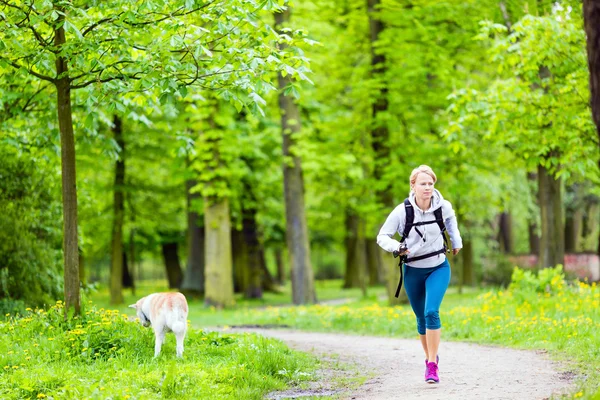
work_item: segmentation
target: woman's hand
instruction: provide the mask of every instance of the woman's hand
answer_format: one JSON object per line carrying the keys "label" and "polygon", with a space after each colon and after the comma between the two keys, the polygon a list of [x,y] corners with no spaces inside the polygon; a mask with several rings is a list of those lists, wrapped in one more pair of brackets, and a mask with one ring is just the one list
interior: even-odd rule
{"label": "woman's hand", "polygon": [[457,255],[461,249],[462,248],[454,248],[452,249],[453,255]]}

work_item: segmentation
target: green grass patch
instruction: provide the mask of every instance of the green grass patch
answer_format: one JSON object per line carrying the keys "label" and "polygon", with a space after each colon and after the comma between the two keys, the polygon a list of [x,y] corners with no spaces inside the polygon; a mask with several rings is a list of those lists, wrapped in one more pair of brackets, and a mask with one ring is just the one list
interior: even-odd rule
{"label": "green grass patch", "polygon": [[250,334],[233,335],[190,329],[186,338],[183,359],[175,358],[175,338],[169,334],[159,357],[153,359],[154,337],[151,329],[144,328],[116,310],[90,308],[79,317],[65,322],[63,318],[63,308],[60,302],[47,310],[28,310],[24,316],[5,316],[0,325],[0,399],[180,399],[184,398],[223,399],[261,399],[268,392],[282,389],[310,379],[318,362],[310,356],[292,351],[278,341]]}

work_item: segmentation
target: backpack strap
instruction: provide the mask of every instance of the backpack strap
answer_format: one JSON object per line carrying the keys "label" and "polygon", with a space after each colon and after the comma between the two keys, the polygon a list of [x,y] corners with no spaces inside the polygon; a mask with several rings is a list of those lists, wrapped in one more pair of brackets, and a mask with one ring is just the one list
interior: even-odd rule
{"label": "backpack strap", "polygon": [[408,198],[407,197],[404,201],[405,211],[406,216],[405,219],[405,225],[403,233],[400,242],[404,242],[413,226],[414,218],[414,209]]}
{"label": "backpack strap", "polygon": [[434,215],[439,226],[444,240],[445,246],[447,248],[449,248],[448,241],[446,233],[447,232],[444,221],[442,213],[442,207],[437,208],[439,209],[434,210]]}

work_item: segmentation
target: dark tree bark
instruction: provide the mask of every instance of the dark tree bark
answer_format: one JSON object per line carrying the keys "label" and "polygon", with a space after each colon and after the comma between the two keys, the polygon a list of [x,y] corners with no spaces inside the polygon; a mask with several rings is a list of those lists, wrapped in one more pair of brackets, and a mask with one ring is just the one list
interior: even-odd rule
{"label": "dark tree bark", "polygon": [[584,206],[584,201],[576,184],[566,186],[568,202],[566,200],[565,215],[565,230],[564,234],[565,240],[565,253],[573,253],[577,252],[581,235],[585,205]]}
{"label": "dark tree bark", "polygon": [[186,182],[187,202],[187,266],[182,285],[182,290],[191,295],[196,296],[201,296],[204,292],[204,257],[205,235],[202,221],[193,206],[194,202],[200,199],[200,193],[191,193],[191,189],[198,183],[194,180],[189,180]]}
{"label": "dark tree bark", "polygon": [[366,286],[366,273],[367,265],[366,245],[364,237],[364,223],[359,216],[350,211],[346,211],[345,232],[346,264],[345,273],[344,288],[360,288],[365,290]]}
{"label": "dark tree bark", "polygon": [[66,43],[66,39],[64,27],[65,14],[63,9],[57,6],[58,16],[54,29],[54,45],[58,50],[55,65],[57,78],[54,82],[57,90],[57,105],[61,147],[62,194],[63,212],[63,249],[64,273],[65,318],[71,308],[76,315],[80,314],[81,308],[79,270],[79,262],[77,222],[77,201],[76,178],[75,143],[72,118],[70,81],[68,75],[68,60],[61,56],[60,50]]}
{"label": "dark tree bark", "polygon": [[246,214],[242,221],[244,241],[246,245],[248,257],[247,258],[248,263],[247,264],[247,284],[244,292],[246,298],[262,298],[262,281],[263,275],[261,253],[257,229],[256,216],[256,210],[251,209],[246,211]]}
{"label": "dark tree bark", "polygon": [[562,196],[561,183],[560,179],[555,179],[544,167],[538,166],[539,194],[539,200],[541,219],[541,233],[539,260],[540,268],[553,267],[559,264],[564,264],[564,233],[562,205]]}
{"label": "dark tree bark", "polygon": [[369,281],[370,285],[383,284],[386,282],[386,271],[384,267],[384,263],[382,257],[387,254],[383,253],[380,248],[375,239],[367,239],[365,242],[366,249],[367,265],[369,277]]}
{"label": "dark tree bark", "polygon": [[259,252],[259,256],[262,274],[262,287],[264,291],[273,292],[277,292],[276,283],[274,278],[268,269],[267,266],[265,254],[265,250],[261,244]]}
{"label": "dark tree bark", "polygon": [[499,242],[501,251],[506,254],[513,254],[513,245],[512,222],[512,215],[507,212],[502,212],[499,217]]}
{"label": "dark tree bark", "polygon": [[132,275],[130,271],[127,254],[124,250],[122,256],[122,287],[125,288],[129,288],[134,289],[134,280]]}
{"label": "dark tree bark", "polygon": [[123,272],[123,233],[124,211],[125,160],[126,152],[122,129],[122,121],[116,114],[113,119],[113,125],[112,129],[115,141],[119,147],[121,151],[118,158],[115,163],[115,174],[113,190],[113,216],[111,261],[110,280],[110,294],[111,304],[122,304],[124,300],[122,292]]}
{"label": "dark tree bark", "polygon": [[135,291],[136,287],[135,283],[136,277],[135,264],[136,260],[135,245],[135,229],[131,229],[129,239],[128,258],[129,262],[128,269],[129,273],[131,276],[131,290],[133,295],[135,296]]}
{"label": "dark tree bark", "polygon": [[87,283],[87,279],[86,274],[89,272],[87,271],[86,270],[84,253],[80,250],[79,251],[79,278],[80,282],[84,285]]}
{"label": "dark tree bark", "polygon": [[233,280],[234,293],[243,293],[246,289],[248,278],[247,274],[248,270],[248,253],[243,232],[232,228],[231,236],[232,250]]}
{"label": "dark tree bark", "polygon": [[[310,248],[308,230],[305,212],[303,174],[300,157],[292,151],[296,144],[295,134],[301,131],[301,120],[298,106],[291,97],[284,95],[284,90],[291,82],[289,74],[285,77],[278,73],[279,95],[279,106],[281,113],[281,119],[283,139],[283,153],[284,161],[283,165],[286,218],[286,240],[290,262],[292,286],[292,295],[294,304],[302,304],[313,303],[317,301],[314,285],[314,279],[310,256]],[[290,20],[290,7],[285,12],[275,14],[275,23],[280,28]],[[280,45],[281,50],[285,50],[285,45]]]}
{"label": "dark tree bark", "polygon": [[[599,152],[600,150],[600,2],[593,0],[583,0],[583,13],[587,44],[588,67],[590,78],[590,87],[591,97],[590,97],[593,120],[595,124],[598,138]],[[598,240],[597,254],[600,256],[600,235],[599,233]],[[600,159],[598,163],[598,168],[600,168]]]}
{"label": "dark tree bark", "polygon": [[[532,209],[529,214],[528,225],[528,234],[530,254],[534,254],[539,255],[540,251],[540,236],[538,232],[538,224],[536,214]],[[536,199],[536,203],[538,203],[539,193],[538,195],[539,189],[535,189],[538,185],[537,181],[538,179],[536,173],[528,173],[527,176],[530,187],[532,197]]]}
{"label": "dark tree bark", "polygon": [[473,242],[466,237],[463,244],[463,249],[461,250],[463,265],[462,284],[469,286],[473,286],[475,283],[474,262],[473,251]]}
{"label": "dark tree bark", "polygon": [[165,265],[169,286],[170,289],[177,289],[180,287],[183,276],[181,268],[180,263],[178,252],[178,243],[173,241],[174,242],[163,242],[161,246],[162,248],[162,253]]}
{"label": "dark tree bark", "polygon": [[279,284],[283,284],[285,280],[285,268],[283,260],[283,251],[281,248],[277,247],[274,251],[274,255],[275,259],[277,272],[276,279]]}

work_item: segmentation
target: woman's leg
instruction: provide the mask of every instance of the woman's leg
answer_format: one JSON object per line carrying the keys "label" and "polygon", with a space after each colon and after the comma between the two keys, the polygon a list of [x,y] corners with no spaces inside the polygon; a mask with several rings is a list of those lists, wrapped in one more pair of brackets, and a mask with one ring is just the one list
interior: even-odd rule
{"label": "woman's leg", "polygon": [[420,336],[420,340],[424,350],[426,359],[428,354],[428,350],[426,336],[425,305],[425,288],[425,279],[426,275],[423,270],[419,268],[415,268],[405,265],[404,270],[404,286],[409,301],[417,320],[417,329]]}
{"label": "woman's leg", "polygon": [[425,310],[426,329],[427,355],[428,360],[435,363],[441,338],[441,323],[439,317],[439,312],[440,306],[450,281],[451,273],[447,259],[444,263],[437,267],[434,271],[430,273],[425,282],[426,289]]}

